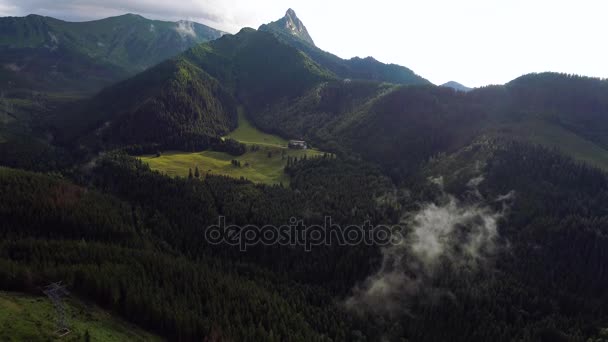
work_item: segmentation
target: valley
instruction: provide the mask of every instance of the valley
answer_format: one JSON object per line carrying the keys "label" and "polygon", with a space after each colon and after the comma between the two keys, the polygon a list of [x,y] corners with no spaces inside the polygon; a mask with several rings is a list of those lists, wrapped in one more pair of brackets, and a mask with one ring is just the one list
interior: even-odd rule
{"label": "valley", "polygon": [[[190,171],[194,173],[197,167],[203,178],[208,175],[223,175],[238,179],[244,178],[253,182],[272,185],[277,184],[289,185],[289,179],[284,170],[289,158],[321,158],[325,153],[315,149],[307,149],[301,150],[288,148],[288,141],[277,136],[265,133],[254,127],[246,117],[243,108],[239,108],[238,128],[223,138],[230,138],[246,145],[246,152],[240,156],[234,156],[224,152],[209,151],[193,152],[165,151],[160,156],[152,155],[147,155],[139,157],[142,161],[150,165],[151,169],[158,171],[171,177],[188,177]],[[240,165],[232,164],[233,160],[238,161]]]}
{"label": "valley", "polygon": [[[438,86],[405,66],[381,62],[372,57],[344,59],[320,48],[294,10],[289,9],[284,16],[257,28],[237,28],[232,35],[192,21],[159,21],[132,14],[85,22],[72,22],[36,15],[0,18],[0,151],[0,341],[46,341],[52,338],[52,307],[38,290],[51,282],[62,281],[73,295],[66,303],[74,331],[65,341],[101,341],[320,341],[586,342],[606,335],[608,313],[608,79],[551,72],[525,74],[503,84],[468,88],[454,81]],[[304,223],[304,241],[263,234],[232,234],[215,239],[216,226],[251,227],[293,227],[294,222]],[[405,50],[403,58],[426,51],[407,39],[386,41]],[[355,239],[371,227],[395,239]],[[339,33],[359,44],[374,45],[350,34],[355,27],[344,27]],[[333,19],[350,15],[347,7]],[[373,32],[375,40],[391,33]]]}

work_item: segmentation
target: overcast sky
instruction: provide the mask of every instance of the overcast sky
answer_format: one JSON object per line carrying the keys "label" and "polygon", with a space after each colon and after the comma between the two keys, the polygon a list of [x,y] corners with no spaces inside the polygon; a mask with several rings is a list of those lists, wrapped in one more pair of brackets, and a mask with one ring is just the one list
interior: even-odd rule
{"label": "overcast sky", "polygon": [[75,21],[95,19],[130,12],[140,14],[150,18],[171,20],[186,19],[200,22],[231,33],[236,33],[242,27],[256,27],[282,17],[288,8],[293,8],[304,23],[318,46],[343,58],[372,56],[381,61],[404,65],[436,84],[454,80],[470,86],[504,83],[521,75],[532,72],[554,71],[608,78],[608,44],[606,36],[608,32],[608,0],[375,0],[371,1],[345,0],[180,0],[163,1],[155,0],[0,0],[0,14],[18,16],[34,13]]}

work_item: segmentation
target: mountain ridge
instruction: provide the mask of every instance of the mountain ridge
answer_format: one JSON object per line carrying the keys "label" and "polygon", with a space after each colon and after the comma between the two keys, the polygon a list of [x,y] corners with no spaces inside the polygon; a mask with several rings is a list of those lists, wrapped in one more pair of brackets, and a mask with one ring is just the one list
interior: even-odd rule
{"label": "mountain ridge", "polygon": [[[323,50],[314,45],[311,37],[309,40],[293,34],[291,30],[284,26],[285,17],[272,23],[261,25],[257,30],[271,33],[284,42],[292,46],[306,54],[313,60],[339,77],[347,79],[360,79],[409,85],[418,84],[431,84],[431,82],[416,74],[410,69],[406,67],[394,64],[386,64],[378,61],[370,57],[364,58],[357,57],[346,60]],[[287,12],[286,17],[290,16],[297,17],[294,11],[291,9]]]}
{"label": "mountain ridge", "polygon": [[[15,78],[26,80],[30,87],[37,89],[66,89],[95,91],[103,87],[132,75],[175,55],[196,44],[219,38],[225,33],[207,26],[189,21],[173,22],[147,19],[140,15],[128,14],[90,21],[76,22],[65,21],[50,17],[31,14],[24,17],[8,17],[0,18],[0,64],[8,79]],[[0,87],[10,89],[13,85],[4,83]],[[88,82],[87,78],[92,78],[93,82]]]}

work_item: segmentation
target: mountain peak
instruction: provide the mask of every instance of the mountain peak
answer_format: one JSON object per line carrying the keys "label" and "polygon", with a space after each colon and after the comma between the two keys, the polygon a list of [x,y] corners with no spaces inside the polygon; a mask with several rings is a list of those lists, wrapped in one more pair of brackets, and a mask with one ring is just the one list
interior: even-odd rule
{"label": "mountain peak", "polygon": [[298,17],[293,9],[289,8],[286,13],[285,17],[283,18],[284,24],[284,29],[291,33],[293,35],[313,45],[314,43],[302,21]]}
{"label": "mountain peak", "polygon": [[315,46],[314,42],[310,36],[306,28],[302,22],[297,16],[293,9],[289,8],[286,12],[285,16],[279,20],[266,25],[262,25],[260,28],[261,30],[268,31],[272,32],[276,34],[287,35],[294,37],[311,45]]}
{"label": "mountain peak", "polygon": [[446,87],[454,89],[458,91],[468,92],[469,91],[473,89],[454,81],[450,81],[440,86],[445,87]]}
{"label": "mountain peak", "polygon": [[286,13],[285,17],[287,17],[296,18],[297,20],[297,16],[294,10],[290,8],[289,8]]}

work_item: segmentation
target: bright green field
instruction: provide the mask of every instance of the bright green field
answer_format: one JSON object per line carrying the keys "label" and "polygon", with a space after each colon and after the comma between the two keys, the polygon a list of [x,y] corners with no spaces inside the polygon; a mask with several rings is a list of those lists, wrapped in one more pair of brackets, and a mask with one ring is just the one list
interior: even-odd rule
{"label": "bright green field", "polygon": [[96,307],[87,305],[70,298],[66,303],[68,323],[72,330],[70,334],[60,339],[56,338],[54,334],[56,329],[54,320],[55,312],[50,300],[45,297],[35,297],[12,293],[0,292],[0,341],[84,341],[84,334],[88,330],[92,341],[163,341],[158,337],[150,334],[128,323],[113,317],[108,313]]}
{"label": "bright green field", "polygon": [[[159,157],[152,155],[140,156],[141,160],[149,164],[151,168],[171,176],[188,177],[190,168],[194,171],[197,166],[203,176],[207,174],[224,175],[236,178],[244,178],[256,183],[273,184],[282,183],[286,186],[289,182],[289,178],[284,172],[288,156],[300,158],[306,156],[310,158],[320,156],[324,153],[313,149],[305,150],[293,150],[287,148],[287,141],[277,136],[271,135],[260,131],[250,124],[241,109],[239,109],[239,127],[228,136],[247,145],[248,151],[242,156],[233,156],[227,153],[208,151],[190,153],[174,151],[166,152]],[[236,167],[231,164],[231,160],[237,160],[241,162],[241,167]],[[250,151],[253,145],[260,147],[258,151]]]}
{"label": "bright green field", "polygon": [[245,116],[243,108],[241,106],[238,111],[238,128],[224,138],[231,138],[246,144],[254,144],[262,146],[287,147],[288,141],[277,136],[265,133],[259,130],[252,125]]}
{"label": "bright green field", "polygon": [[[150,155],[140,157],[142,161],[148,163],[153,170],[157,170],[171,176],[187,177],[190,169],[194,170],[197,166],[203,175],[209,174],[224,175],[236,178],[244,177],[252,182],[270,184],[289,184],[289,177],[283,172],[287,162],[287,156],[302,158],[305,154],[308,158],[324,154],[315,150],[293,150],[267,146],[263,146],[256,152],[247,151],[244,155],[236,157],[226,153],[211,151],[189,153],[179,152],[167,152],[158,157]],[[241,167],[235,167],[230,163],[234,159],[241,162]],[[272,157],[268,158],[268,152],[272,152]]]}

